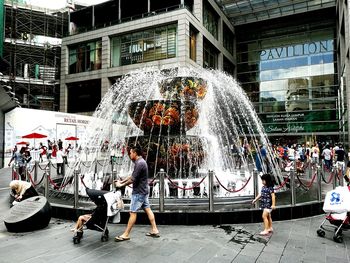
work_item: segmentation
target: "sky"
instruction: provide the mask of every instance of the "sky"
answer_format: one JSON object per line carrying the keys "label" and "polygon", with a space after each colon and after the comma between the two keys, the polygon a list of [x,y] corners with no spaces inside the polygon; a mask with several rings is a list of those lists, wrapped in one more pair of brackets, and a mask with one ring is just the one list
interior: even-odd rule
{"label": "sky", "polygon": [[[57,0],[53,1],[43,0],[26,0],[27,3],[30,4],[41,7],[45,8],[56,9],[64,8],[66,6],[67,0]],[[107,1],[108,0],[76,0],[78,1],[73,1],[80,4],[84,4],[91,5],[96,4]]]}

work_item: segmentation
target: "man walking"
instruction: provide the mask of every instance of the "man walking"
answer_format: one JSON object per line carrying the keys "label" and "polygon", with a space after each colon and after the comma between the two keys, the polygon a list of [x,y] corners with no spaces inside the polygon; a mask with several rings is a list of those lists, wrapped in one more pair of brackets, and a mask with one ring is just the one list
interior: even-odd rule
{"label": "man walking", "polygon": [[130,208],[130,215],[127,226],[123,234],[119,236],[115,237],[115,241],[119,242],[127,240],[131,240],[129,236],[132,229],[136,221],[137,215],[137,211],[141,208],[145,211],[147,215],[151,225],[151,231],[145,235],[151,237],[160,237],[158,229],[156,225],[155,218],[150,206],[148,197],[149,193],[148,186],[148,167],[146,161],[142,157],[142,151],[139,147],[135,147],[131,148],[129,156],[135,165],[132,175],[123,180],[116,180],[116,187],[120,188],[132,184],[133,188],[131,199]]}

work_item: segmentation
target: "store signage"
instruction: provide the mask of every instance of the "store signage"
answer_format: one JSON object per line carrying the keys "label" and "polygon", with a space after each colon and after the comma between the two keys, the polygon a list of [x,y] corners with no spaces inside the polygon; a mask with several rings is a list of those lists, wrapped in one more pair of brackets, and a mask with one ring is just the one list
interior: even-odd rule
{"label": "store signage", "polygon": [[265,131],[268,133],[284,133],[299,132],[303,132],[305,131],[305,127],[301,125],[282,126],[281,126],[269,125],[265,127]]}
{"label": "store signage", "polygon": [[144,42],[142,46],[142,43],[136,43],[129,46],[129,52],[130,54],[137,53],[144,51],[144,52],[149,50],[150,49],[154,49],[154,47],[159,48],[161,48],[161,46],[160,42],[152,43],[148,43]]}
{"label": "store signage", "polygon": [[338,123],[336,122],[324,122],[322,123],[300,123],[268,124],[263,124],[263,125],[265,129],[266,133],[291,133],[312,132],[336,132],[339,130]]}
{"label": "store signage", "polygon": [[319,41],[293,45],[277,47],[269,49],[262,50],[260,54],[260,59],[263,61],[283,58],[299,56],[316,54],[320,53],[333,52],[334,48],[333,47],[333,40],[323,40]]}
{"label": "store signage", "polygon": [[263,123],[283,123],[298,122],[321,121],[331,121],[336,119],[336,110],[319,110],[317,111],[292,112],[271,113],[267,113],[259,114],[259,117]]}

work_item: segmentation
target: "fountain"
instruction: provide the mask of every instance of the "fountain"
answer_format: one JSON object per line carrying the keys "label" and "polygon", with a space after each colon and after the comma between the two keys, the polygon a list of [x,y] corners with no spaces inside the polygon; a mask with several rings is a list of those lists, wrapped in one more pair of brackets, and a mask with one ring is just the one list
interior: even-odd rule
{"label": "fountain", "polygon": [[[273,157],[273,153],[261,123],[245,93],[234,79],[221,71],[189,68],[178,68],[163,71],[151,67],[133,72],[118,80],[105,95],[94,114],[96,121],[91,123],[81,146],[88,150],[90,161],[101,159],[100,150],[107,140],[109,149],[104,153],[103,166],[98,172],[96,167],[83,165],[87,158],[79,157],[73,167],[80,167],[86,184],[95,189],[101,188],[104,175],[116,171],[116,176],[125,177],[132,172],[132,163],[126,155],[119,158],[120,164],[110,164],[109,152],[115,145],[126,149],[126,154],[130,145],[140,145],[143,150],[143,155],[149,166],[149,173],[153,197],[159,196],[158,173],[163,170],[166,175],[166,187],[169,188],[167,198],[179,199],[183,198],[196,200],[208,198],[208,183],[206,177],[210,169],[216,177],[214,181],[215,197],[226,199],[232,197],[254,195],[253,180],[249,181],[255,167],[256,154],[262,160],[258,145],[263,145],[267,152],[266,158],[270,169],[277,182],[281,182],[281,172]],[[235,169],[231,144],[238,149],[246,148],[246,154],[241,154],[242,162],[241,169]],[[74,169],[68,170],[64,181],[70,181]],[[228,192],[221,189],[238,189],[247,184],[242,191]],[[80,195],[85,195],[83,186],[80,182]],[[268,169],[265,162],[261,162],[264,172]],[[72,189],[63,188],[63,192],[72,192]]]}

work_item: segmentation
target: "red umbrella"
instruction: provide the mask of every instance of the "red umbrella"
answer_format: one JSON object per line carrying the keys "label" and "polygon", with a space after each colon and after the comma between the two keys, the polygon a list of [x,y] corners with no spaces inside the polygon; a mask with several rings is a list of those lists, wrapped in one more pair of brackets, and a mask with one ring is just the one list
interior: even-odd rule
{"label": "red umbrella", "polygon": [[72,136],[65,138],[65,140],[70,140],[74,141],[75,140],[79,140],[79,138]]}
{"label": "red umbrella", "polygon": [[41,134],[37,133],[33,132],[35,133],[28,134],[24,136],[21,137],[23,138],[30,139],[34,139],[34,148],[35,146],[35,139],[40,139],[45,138],[48,136]]}
{"label": "red umbrella", "polygon": [[22,141],[15,144],[19,145],[23,145],[21,144],[25,145],[29,143],[28,142]]}
{"label": "red umbrella", "polygon": [[37,139],[46,138],[47,136],[42,134],[36,133],[35,132],[24,136],[22,136],[22,138],[33,139]]}

